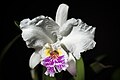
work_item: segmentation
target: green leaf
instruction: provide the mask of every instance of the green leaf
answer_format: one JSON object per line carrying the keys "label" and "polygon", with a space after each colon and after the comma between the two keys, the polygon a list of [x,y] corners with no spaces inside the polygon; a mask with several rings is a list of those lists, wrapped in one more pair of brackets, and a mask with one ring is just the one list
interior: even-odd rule
{"label": "green leaf", "polygon": [[76,74],[77,73],[75,77],[73,78],[76,80],[84,80],[85,75],[84,77],[85,73],[84,70],[85,72],[84,67],[84,63],[82,57],[78,60],[77,59],[76,65],[77,69],[76,72],[77,70]]}
{"label": "green leaf", "polygon": [[112,80],[120,80],[120,67],[119,67],[115,69],[112,74],[111,79]]}
{"label": "green leaf", "polygon": [[19,23],[18,21],[14,21],[14,24],[19,28],[20,28]]}
{"label": "green leaf", "polygon": [[101,55],[98,55],[95,59],[97,60],[95,61],[99,61],[98,62],[102,60],[106,57],[108,56],[105,54]]}
{"label": "green leaf", "polygon": [[20,36],[21,35],[18,35],[10,41],[3,49],[0,56],[0,64],[4,56],[12,45]]}
{"label": "green leaf", "polygon": [[98,73],[102,70],[104,69],[104,68],[101,63],[100,63],[96,61],[97,62],[92,62],[94,63],[90,64],[90,66],[94,71],[94,72]]}

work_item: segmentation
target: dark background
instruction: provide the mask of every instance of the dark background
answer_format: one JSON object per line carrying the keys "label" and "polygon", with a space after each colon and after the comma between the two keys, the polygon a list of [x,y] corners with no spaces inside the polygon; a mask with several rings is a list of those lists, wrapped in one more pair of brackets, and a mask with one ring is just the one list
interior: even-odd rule
{"label": "dark background", "polygon": [[[54,20],[56,12],[56,11],[60,3],[65,3],[69,5],[69,9],[68,18],[80,18],[84,22],[95,27],[96,27],[95,38],[96,44],[97,42],[96,47],[92,50],[85,52],[87,54],[82,54],[83,59],[85,64],[85,69],[86,73],[85,74],[86,80],[113,80],[112,77],[113,72],[118,69],[120,65],[119,60],[119,32],[119,20],[120,14],[118,13],[120,9],[119,8],[119,4],[116,4],[119,2],[107,1],[89,1],[89,2],[77,0],[61,1],[51,1],[43,0],[36,2],[38,1],[31,1],[25,2],[16,0],[16,1],[9,3],[5,2],[1,2],[0,5],[0,35],[1,33],[0,42],[0,80],[31,80],[30,69],[28,63],[29,65],[29,58],[32,53],[35,50],[29,49],[27,48],[24,41],[22,40],[21,36],[17,39],[4,55],[2,54],[5,47],[8,43],[12,41],[13,38],[20,34],[21,34],[21,30],[15,26],[14,21],[16,21],[20,22],[22,19],[29,18],[31,19],[40,15],[51,16]],[[95,73],[89,66],[91,63],[95,61],[96,56],[106,54],[107,56],[100,62],[103,64],[107,65],[111,65],[114,67],[106,69],[105,69],[98,74]]]}

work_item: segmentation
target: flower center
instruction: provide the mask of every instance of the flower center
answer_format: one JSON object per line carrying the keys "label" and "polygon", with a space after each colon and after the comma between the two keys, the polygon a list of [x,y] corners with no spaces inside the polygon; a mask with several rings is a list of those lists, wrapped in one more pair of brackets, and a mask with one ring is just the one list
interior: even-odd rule
{"label": "flower center", "polygon": [[55,50],[50,52],[50,57],[53,59],[55,59],[59,57],[59,53]]}

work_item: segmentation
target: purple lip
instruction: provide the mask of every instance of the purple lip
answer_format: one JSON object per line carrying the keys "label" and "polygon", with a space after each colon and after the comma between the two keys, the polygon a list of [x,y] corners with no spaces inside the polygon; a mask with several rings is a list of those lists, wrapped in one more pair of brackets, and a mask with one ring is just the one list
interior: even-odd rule
{"label": "purple lip", "polygon": [[65,59],[64,55],[60,56],[59,56],[55,59],[50,56],[46,58],[41,62],[43,66],[45,66],[47,69],[46,73],[47,72],[49,74],[54,76],[55,73],[60,72],[63,70],[65,70],[68,66],[66,62],[65,63]]}

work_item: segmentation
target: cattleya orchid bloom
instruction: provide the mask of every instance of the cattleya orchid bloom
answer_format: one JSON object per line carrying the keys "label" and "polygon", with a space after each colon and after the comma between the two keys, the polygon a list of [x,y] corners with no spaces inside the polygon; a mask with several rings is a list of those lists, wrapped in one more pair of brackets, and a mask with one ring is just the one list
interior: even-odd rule
{"label": "cattleya orchid bloom", "polygon": [[96,43],[94,40],[95,27],[89,26],[85,23],[84,23],[79,19],[72,18],[67,20],[68,10],[69,6],[65,4],[60,4],[60,5],[57,10],[56,15],[55,22],[52,18],[43,16],[43,15],[37,17],[31,20],[29,18],[27,19],[22,20],[20,23],[20,28],[22,31],[22,37],[24,41],[25,41],[28,48],[34,48],[35,50],[35,51],[30,58],[29,64],[32,69],[34,68],[40,63],[47,69],[45,73],[45,74],[51,76],[49,77],[54,77],[55,73],[61,72],[63,69],[64,71],[66,70],[71,74],[74,76],[75,76],[76,72],[76,60],[79,60],[81,56],[79,55],[83,52],[94,48]]}

